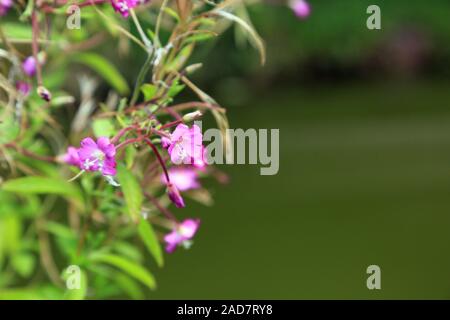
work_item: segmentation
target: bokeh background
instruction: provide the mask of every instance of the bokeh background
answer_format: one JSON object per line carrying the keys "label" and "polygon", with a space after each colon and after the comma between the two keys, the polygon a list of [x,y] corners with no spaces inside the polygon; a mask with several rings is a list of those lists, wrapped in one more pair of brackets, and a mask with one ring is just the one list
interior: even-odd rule
{"label": "bokeh background", "polygon": [[[307,20],[298,20],[284,2],[253,5],[249,12],[255,26],[267,43],[268,63],[261,69],[255,52],[239,40],[239,31],[231,29],[216,43],[200,47],[196,59],[207,61],[195,80],[228,109],[232,128],[280,128],[280,172],[274,176],[260,176],[258,165],[221,166],[231,177],[230,185],[222,186],[210,181],[215,197],[215,207],[206,208],[191,202],[183,215],[202,217],[202,225],[191,251],[180,250],[167,258],[165,269],[155,270],[159,289],[147,297],[152,299],[171,298],[270,298],[283,299],[314,298],[376,298],[450,298],[450,19],[450,2],[445,0],[420,1],[310,0],[313,12]],[[369,291],[366,286],[366,267],[372,264],[380,265],[382,274],[382,289]],[[382,15],[382,31],[366,29],[366,9],[371,4],[379,4]]]}

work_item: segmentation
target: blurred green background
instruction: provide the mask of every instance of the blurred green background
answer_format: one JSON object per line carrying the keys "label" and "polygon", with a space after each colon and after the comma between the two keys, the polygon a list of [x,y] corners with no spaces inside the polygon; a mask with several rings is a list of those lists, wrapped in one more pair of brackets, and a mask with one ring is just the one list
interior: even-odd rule
{"label": "blurred green background", "polygon": [[[312,15],[305,21],[298,20],[284,3],[256,5],[250,11],[253,22],[266,41],[268,50],[268,64],[261,69],[254,51],[241,45],[237,30],[231,30],[212,47],[202,46],[197,60],[208,59],[196,80],[229,109],[230,124],[234,128],[280,128],[280,172],[274,176],[260,176],[258,166],[245,165],[221,166],[232,177],[229,185],[221,186],[211,182],[216,202],[214,207],[207,208],[191,203],[181,215],[202,217],[202,225],[191,251],[180,250],[167,258],[165,269],[155,270],[160,288],[147,296],[154,299],[171,298],[286,298],[364,298],[450,298],[450,46],[449,1],[429,1],[311,1]],[[366,7],[371,4],[379,4],[382,14],[382,31],[371,31],[366,28]],[[372,264],[380,265],[382,289],[369,291],[366,287],[366,268]]]}

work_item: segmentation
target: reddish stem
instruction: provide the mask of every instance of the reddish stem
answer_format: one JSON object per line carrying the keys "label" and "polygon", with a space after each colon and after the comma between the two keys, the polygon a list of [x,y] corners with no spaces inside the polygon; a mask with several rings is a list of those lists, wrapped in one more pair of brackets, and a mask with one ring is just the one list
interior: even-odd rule
{"label": "reddish stem", "polygon": [[116,150],[118,150],[124,147],[125,146],[133,143],[142,141],[142,137],[140,137],[136,138],[128,139],[124,141],[118,145],[116,146]]}
{"label": "reddish stem", "polygon": [[162,125],[160,129],[164,129],[172,127],[177,125],[183,123],[183,121],[184,120],[181,119],[177,120],[167,123],[163,125]]}
{"label": "reddish stem", "polygon": [[136,128],[136,126],[135,125],[131,125],[133,126],[126,127],[122,129],[111,139],[111,143],[114,144],[116,144],[125,133],[131,130]]}
{"label": "reddish stem", "polygon": [[178,222],[176,218],[168,209],[161,205],[157,199],[150,194],[146,192],[144,192],[145,197],[146,197],[155,205],[157,209],[163,213],[168,218],[178,224]]}
{"label": "reddish stem", "polygon": [[147,138],[146,137],[144,141],[151,147],[163,169],[164,173],[166,177],[167,183],[170,184],[170,180],[168,172],[165,164],[155,145]]}

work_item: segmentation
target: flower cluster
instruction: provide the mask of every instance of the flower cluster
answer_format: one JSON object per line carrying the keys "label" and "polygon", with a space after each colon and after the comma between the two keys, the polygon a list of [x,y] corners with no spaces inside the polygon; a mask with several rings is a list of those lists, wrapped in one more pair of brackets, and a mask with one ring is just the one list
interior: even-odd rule
{"label": "flower cluster", "polygon": [[[194,125],[190,128],[184,124],[179,124],[172,133],[162,137],[162,146],[167,149],[171,160],[174,165],[180,165],[169,169],[161,178],[161,182],[167,186],[167,193],[171,201],[179,208],[185,207],[185,203],[183,198],[180,193],[188,190],[200,188],[201,186],[198,180],[198,170],[206,165],[205,156],[206,150],[202,143],[202,134],[199,126]],[[118,186],[114,179],[116,172],[116,146],[106,137],[99,137],[96,142],[92,138],[88,137],[82,140],[79,148],[69,146],[66,153],[63,157],[64,162],[70,165],[75,166],[83,171],[99,172],[113,185]],[[166,249],[169,253],[173,252],[178,245],[192,239],[198,228],[199,220],[188,219],[181,223],[176,223],[176,228],[164,238],[167,244]]]}
{"label": "flower cluster", "polygon": [[[210,111],[223,133],[228,127],[226,110],[199,88],[191,76],[202,64],[190,61],[199,38],[193,36],[223,31],[223,21],[241,23],[232,13],[235,9],[232,2],[213,3],[206,1],[181,0],[163,1],[147,6],[148,0],[84,0],[78,3],[80,8],[95,13],[82,16],[83,32],[72,34],[60,26],[78,28],[80,21],[75,11],[64,13],[70,4],[66,1],[28,1],[0,0],[0,19],[12,25],[1,32],[0,67],[5,76],[1,86],[0,105],[7,105],[6,112],[1,112],[0,153],[5,156],[4,184],[19,185],[28,190],[29,181],[34,181],[33,193],[20,194],[16,199],[11,188],[6,199],[8,208],[18,207],[17,221],[33,224],[34,215],[22,214],[21,202],[30,204],[42,213],[55,209],[59,213],[46,217],[63,231],[66,224],[77,236],[76,245],[52,246],[48,250],[57,252],[42,252],[55,268],[47,268],[49,278],[57,284],[62,271],[58,269],[74,257],[85,262],[85,276],[91,279],[98,275],[109,278],[102,268],[90,268],[91,263],[118,265],[125,260],[131,268],[111,268],[111,279],[120,279],[115,274],[137,270],[143,275],[134,279],[153,289],[155,285],[138,254],[128,255],[126,246],[139,239],[160,267],[165,262],[156,240],[161,242],[166,252],[171,253],[178,248],[189,248],[200,227],[200,218],[185,215],[180,219],[177,213],[189,205],[188,198],[207,205],[212,201],[202,179],[209,176],[226,183],[218,169],[208,167],[201,126],[194,122]],[[116,65],[118,57],[104,48],[113,48],[118,39],[121,45],[117,52],[134,57],[146,57],[134,82],[120,73],[127,66]],[[102,281],[90,281],[83,292],[119,294],[124,286],[111,280],[111,290],[103,290]],[[18,281],[7,282],[13,288],[42,270],[17,270],[15,265],[7,270],[9,279],[18,276]],[[49,230],[33,228],[22,235],[25,244],[40,238],[40,232],[52,242],[61,236]],[[255,30],[246,30],[255,41],[263,64],[265,59],[264,44]],[[5,262],[14,261],[17,254],[28,254],[26,246],[7,253]],[[196,95],[184,95],[194,100],[177,103],[177,96],[185,88]],[[25,38],[15,35],[16,26],[29,32]],[[54,296],[67,297],[67,292],[55,287]],[[60,146],[68,146],[64,153],[55,156],[54,151]],[[65,163],[68,167],[58,175],[57,163]],[[68,205],[60,205],[58,197],[64,198]],[[35,193],[43,196],[37,203]],[[73,178],[65,176],[75,170]],[[58,263],[53,262],[53,257],[58,257]],[[12,21],[14,12],[18,21]],[[254,27],[249,23],[246,29]]]}

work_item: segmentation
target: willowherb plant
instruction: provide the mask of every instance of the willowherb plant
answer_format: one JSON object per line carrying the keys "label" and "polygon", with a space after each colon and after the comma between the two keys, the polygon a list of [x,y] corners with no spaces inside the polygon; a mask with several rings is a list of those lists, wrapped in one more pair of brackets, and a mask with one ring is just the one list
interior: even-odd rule
{"label": "willowherb plant", "polygon": [[[207,151],[203,144],[201,127],[195,122],[210,111],[223,133],[229,127],[224,109],[190,80],[190,75],[200,68],[201,64],[188,65],[190,57],[198,43],[215,37],[233,22],[246,32],[250,42],[259,49],[262,63],[265,57],[263,43],[249,22],[243,2],[227,0],[216,3],[208,0],[165,0],[161,2],[140,0],[87,0],[81,1],[51,0],[0,0],[0,156],[0,298],[104,298],[117,296],[144,297],[143,287],[156,288],[155,279],[146,266],[148,251],[159,267],[163,266],[163,252],[160,241],[169,254],[179,247],[189,247],[200,225],[199,218],[177,219],[179,208],[185,207],[184,196],[209,204],[210,196],[199,180],[211,176],[224,181],[224,175],[207,162]],[[131,90],[119,71],[104,55],[115,57],[128,53],[136,57],[134,50],[141,50],[146,56]],[[108,96],[102,104],[94,95],[99,84],[97,79],[78,72],[80,64],[89,67],[108,83]],[[185,89],[190,89],[199,99],[176,104],[176,96]],[[73,105],[77,105],[75,114],[67,116]],[[237,7],[242,14],[241,18],[233,12]],[[76,91],[78,84],[80,96],[74,98]],[[107,48],[107,54],[101,54],[103,48]]]}

